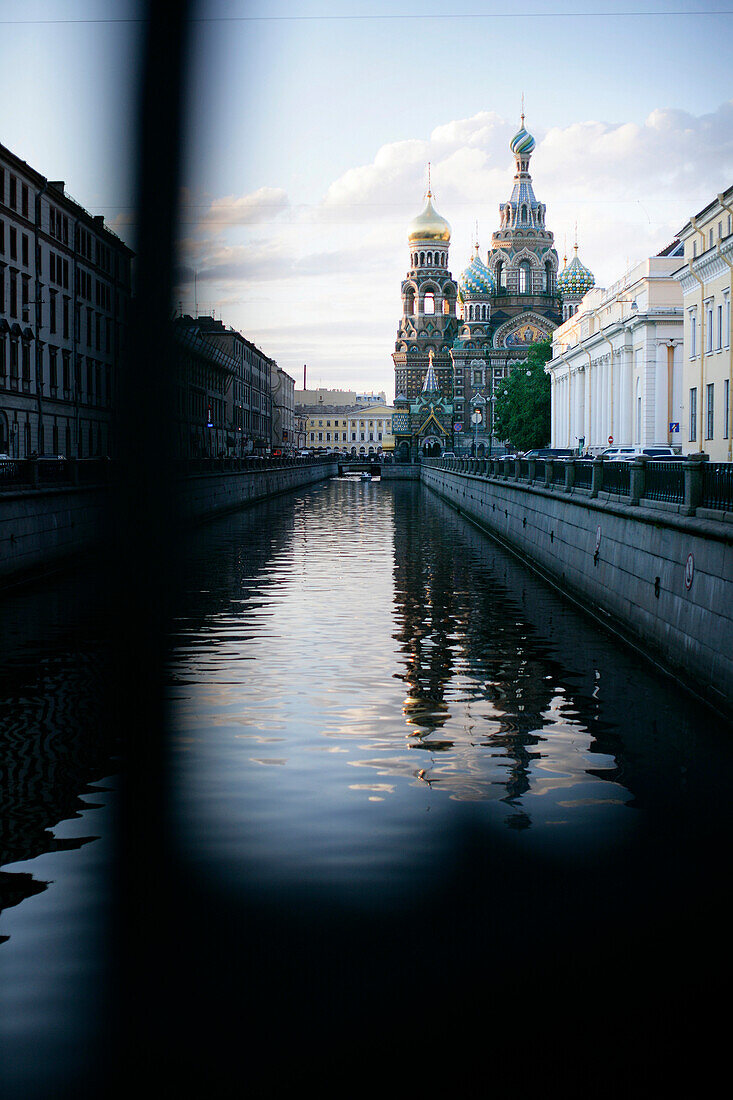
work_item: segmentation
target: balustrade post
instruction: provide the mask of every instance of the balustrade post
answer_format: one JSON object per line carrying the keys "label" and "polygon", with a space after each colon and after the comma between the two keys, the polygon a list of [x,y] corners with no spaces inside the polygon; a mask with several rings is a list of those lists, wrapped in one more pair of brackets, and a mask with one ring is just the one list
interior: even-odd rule
{"label": "balustrade post", "polygon": [[645,492],[645,470],[647,459],[643,455],[637,457],[630,465],[629,505],[638,505]]}
{"label": "balustrade post", "polygon": [[686,456],[684,464],[684,504],[680,510],[683,515],[694,515],[702,499],[703,483],[703,463],[709,461],[709,456],[704,453],[698,453]]}
{"label": "balustrade post", "polygon": [[513,477],[516,481],[520,480],[521,476],[521,458],[514,458],[514,472]]}
{"label": "balustrade post", "polygon": [[36,458],[32,457],[26,460],[26,467],[28,476],[28,480],[31,488],[38,488],[38,473],[39,465]]}
{"label": "balustrade post", "polygon": [[564,487],[566,492],[571,492],[575,484],[575,472],[576,468],[574,459],[568,459],[565,463],[565,482]]}
{"label": "balustrade post", "polygon": [[534,482],[536,477],[536,458],[529,458],[528,461],[528,481],[530,484]]}
{"label": "balustrade post", "polygon": [[590,497],[594,498],[598,496],[603,484],[603,460],[602,456],[595,456],[592,464]]}
{"label": "balustrade post", "polygon": [[551,488],[553,475],[553,459],[545,459],[545,465],[544,488]]}

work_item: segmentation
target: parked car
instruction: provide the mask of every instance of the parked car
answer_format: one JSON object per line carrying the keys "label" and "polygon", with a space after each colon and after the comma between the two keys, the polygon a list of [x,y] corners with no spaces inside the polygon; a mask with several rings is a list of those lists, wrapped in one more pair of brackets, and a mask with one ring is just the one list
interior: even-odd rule
{"label": "parked car", "polygon": [[306,449],[304,449],[299,452],[300,457],[309,457],[312,452]]}
{"label": "parked car", "polygon": [[443,453],[442,457],[445,458],[454,458],[456,457],[454,452],[450,451],[447,451]]}
{"label": "parked car", "polygon": [[574,450],[570,448],[552,448],[548,447],[534,449],[526,452],[522,455],[518,455],[514,457],[533,458],[571,458],[575,456]]}
{"label": "parked car", "polygon": [[682,455],[676,453],[671,446],[661,445],[654,445],[650,446],[637,446],[617,448],[618,453],[608,455],[603,451],[603,457],[608,461],[632,461],[636,458],[642,456],[652,460],[670,460],[683,459]]}

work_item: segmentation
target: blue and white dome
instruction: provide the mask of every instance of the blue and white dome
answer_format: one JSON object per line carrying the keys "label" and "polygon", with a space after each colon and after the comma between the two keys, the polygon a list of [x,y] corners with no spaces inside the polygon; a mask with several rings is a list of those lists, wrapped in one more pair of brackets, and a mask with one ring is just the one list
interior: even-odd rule
{"label": "blue and white dome", "polygon": [[495,281],[490,271],[480,258],[477,247],[475,255],[460,277],[460,291],[462,300],[467,297],[489,297],[495,294]]}
{"label": "blue and white dome", "polygon": [[511,151],[517,156],[529,156],[535,150],[535,139],[526,129],[524,125],[524,115],[522,115],[521,124],[520,128],[513,138],[510,144]]}
{"label": "blue and white dome", "polygon": [[565,266],[557,279],[557,291],[563,299],[568,298],[579,299],[595,286],[595,279],[593,275],[580,261],[577,254],[579,245],[575,244],[575,254],[570,264]]}

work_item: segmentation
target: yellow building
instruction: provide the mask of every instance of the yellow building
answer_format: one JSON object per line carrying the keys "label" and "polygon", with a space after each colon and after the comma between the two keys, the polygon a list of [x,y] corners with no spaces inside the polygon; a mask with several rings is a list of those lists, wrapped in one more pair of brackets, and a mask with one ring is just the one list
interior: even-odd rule
{"label": "yellow building", "polygon": [[392,408],[385,403],[367,406],[362,405],[346,407],[321,405],[302,409],[307,413],[306,447],[315,450],[336,450],[356,455],[376,454],[394,451],[394,438],[392,432]]}
{"label": "yellow building", "polygon": [[678,235],[684,244],[684,265],[675,274],[682,287],[684,311],[684,339],[682,421],[681,428],[684,453],[706,452],[713,462],[730,462],[733,456],[732,447],[733,348],[731,340],[731,292],[733,265],[733,185],[688,221]]}

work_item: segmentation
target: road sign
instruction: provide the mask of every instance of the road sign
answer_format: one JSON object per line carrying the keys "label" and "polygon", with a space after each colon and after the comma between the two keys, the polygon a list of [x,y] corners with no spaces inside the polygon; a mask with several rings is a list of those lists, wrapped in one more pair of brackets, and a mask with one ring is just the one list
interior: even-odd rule
{"label": "road sign", "polygon": [[458,433],[462,431],[462,423],[454,423],[454,429],[453,427],[454,432]]}
{"label": "road sign", "polygon": [[679,422],[670,422],[669,429],[670,433],[679,433],[680,428],[679,426]]}
{"label": "road sign", "polygon": [[614,440],[614,436],[610,435],[608,437],[608,445],[613,444]]}
{"label": "road sign", "polygon": [[686,561],[684,581],[685,581],[685,589],[690,590],[694,576],[694,558],[692,553],[690,553]]}

